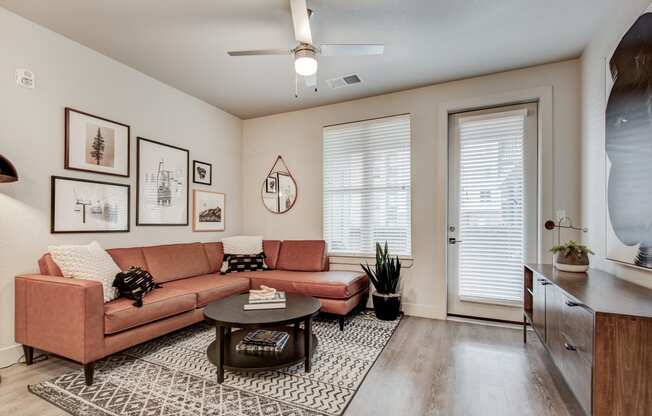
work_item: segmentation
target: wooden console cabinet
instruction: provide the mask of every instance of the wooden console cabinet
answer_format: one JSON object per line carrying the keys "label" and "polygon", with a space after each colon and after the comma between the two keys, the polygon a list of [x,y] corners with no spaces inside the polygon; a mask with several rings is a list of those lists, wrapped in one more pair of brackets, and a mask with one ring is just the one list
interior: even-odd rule
{"label": "wooden console cabinet", "polygon": [[587,414],[598,416],[652,416],[652,290],[635,285],[604,272],[591,270],[587,273],[572,273],[557,271],[552,265],[536,264],[525,264],[524,272],[524,343],[527,339],[527,322],[531,324],[535,332],[547,349],[566,382]]}

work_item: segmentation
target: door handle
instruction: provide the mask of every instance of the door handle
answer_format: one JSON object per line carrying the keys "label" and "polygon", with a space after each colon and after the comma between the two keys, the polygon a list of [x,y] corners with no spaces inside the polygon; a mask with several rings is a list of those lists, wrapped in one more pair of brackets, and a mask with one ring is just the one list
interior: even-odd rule
{"label": "door handle", "polygon": [[586,306],[580,303],[568,300],[565,302],[567,306],[572,307],[583,307]]}
{"label": "door handle", "polygon": [[457,238],[451,237],[448,239],[448,243],[451,244],[463,243],[463,241],[459,240],[455,239]]}

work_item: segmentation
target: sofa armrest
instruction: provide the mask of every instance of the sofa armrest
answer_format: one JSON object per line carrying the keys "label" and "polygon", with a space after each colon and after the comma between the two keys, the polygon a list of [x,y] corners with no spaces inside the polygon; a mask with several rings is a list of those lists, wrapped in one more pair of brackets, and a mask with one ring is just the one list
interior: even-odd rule
{"label": "sofa armrest", "polygon": [[18,276],[15,280],[15,338],[18,343],[63,356],[84,364],[92,362],[104,356],[104,318],[103,290],[101,282],[36,274]]}

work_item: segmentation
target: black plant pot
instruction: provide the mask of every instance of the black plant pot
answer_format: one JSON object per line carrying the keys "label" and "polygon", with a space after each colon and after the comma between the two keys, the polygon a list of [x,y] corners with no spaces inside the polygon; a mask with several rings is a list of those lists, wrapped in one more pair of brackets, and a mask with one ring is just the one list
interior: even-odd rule
{"label": "black plant pot", "polygon": [[372,296],[373,300],[374,310],[376,315],[378,319],[390,321],[397,319],[400,313],[400,295],[396,294],[386,295],[375,293]]}

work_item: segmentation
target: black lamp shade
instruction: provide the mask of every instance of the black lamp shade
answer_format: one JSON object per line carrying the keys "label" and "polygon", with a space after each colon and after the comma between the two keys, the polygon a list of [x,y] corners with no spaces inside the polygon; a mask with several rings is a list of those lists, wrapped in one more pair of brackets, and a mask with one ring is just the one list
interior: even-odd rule
{"label": "black lamp shade", "polygon": [[16,170],[12,163],[7,159],[0,154],[0,183],[15,182],[18,180],[18,175]]}

